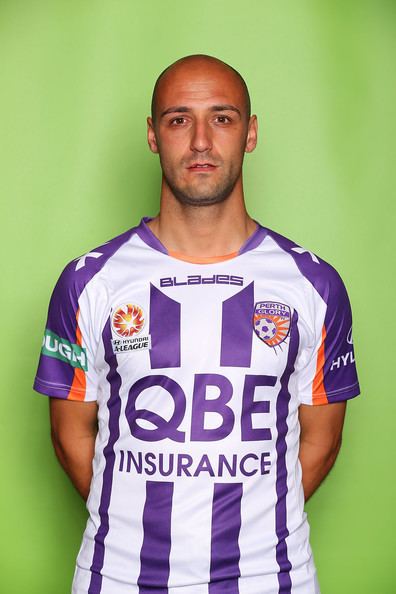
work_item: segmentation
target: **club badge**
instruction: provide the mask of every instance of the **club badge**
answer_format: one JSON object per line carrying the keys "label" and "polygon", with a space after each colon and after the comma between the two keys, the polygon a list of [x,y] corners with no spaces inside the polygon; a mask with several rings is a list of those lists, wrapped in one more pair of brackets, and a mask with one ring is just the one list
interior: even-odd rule
{"label": "club badge", "polygon": [[281,344],[289,336],[291,317],[291,311],[289,306],[281,303],[267,301],[269,302],[259,302],[255,304],[253,323],[254,330],[257,336],[266,344],[271,347],[275,347]]}

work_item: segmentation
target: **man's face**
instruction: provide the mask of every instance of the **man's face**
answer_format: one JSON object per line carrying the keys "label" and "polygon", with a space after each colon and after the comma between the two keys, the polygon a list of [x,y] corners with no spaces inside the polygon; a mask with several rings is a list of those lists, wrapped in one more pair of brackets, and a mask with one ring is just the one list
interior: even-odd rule
{"label": "man's face", "polygon": [[216,64],[195,63],[182,65],[166,73],[158,88],[155,121],[148,117],[148,140],[151,150],[159,154],[165,183],[173,194],[181,203],[197,206],[216,204],[226,199],[241,179],[244,153],[254,150],[256,143],[257,122],[255,116],[248,118],[244,90],[242,84],[233,72]]}

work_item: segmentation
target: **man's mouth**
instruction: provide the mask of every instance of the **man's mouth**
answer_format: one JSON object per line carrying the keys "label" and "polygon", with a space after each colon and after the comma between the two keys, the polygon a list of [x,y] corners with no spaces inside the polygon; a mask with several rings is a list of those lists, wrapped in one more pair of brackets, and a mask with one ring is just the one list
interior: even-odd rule
{"label": "man's mouth", "polygon": [[196,171],[206,171],[213,170],[217,167],[216,166],[210,163],[194,163],[188,167],[189,170]]}

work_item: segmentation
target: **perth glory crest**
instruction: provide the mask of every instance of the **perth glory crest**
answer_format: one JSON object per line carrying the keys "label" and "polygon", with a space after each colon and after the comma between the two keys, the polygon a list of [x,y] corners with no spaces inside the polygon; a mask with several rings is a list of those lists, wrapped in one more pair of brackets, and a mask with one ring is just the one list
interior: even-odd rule
{"label": "perth glory crest", "polygon": [[271,347],[275,347],[281,344],[289,336],[291,317],[291,311],[289,306],[281,303],[268,301],[266,302],[259,302],[255,304],[253,323],[254,330],[257,336],[266,344]]}

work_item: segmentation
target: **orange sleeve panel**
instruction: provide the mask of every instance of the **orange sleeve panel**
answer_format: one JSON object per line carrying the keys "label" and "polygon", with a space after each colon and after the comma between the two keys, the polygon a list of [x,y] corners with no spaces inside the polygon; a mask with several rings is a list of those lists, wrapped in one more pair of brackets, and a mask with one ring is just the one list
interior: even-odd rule
{"label": "orange sleeve panel", "polygon": [[324,383],[324,375],[325,353],[325,346],[326,330],[325,325],[323,325],[321,342],[320,346],[318,350],[317,359],[316,371],[312,386],[312,401],[314,405],[320,405],[328,403],[328,399]]}

